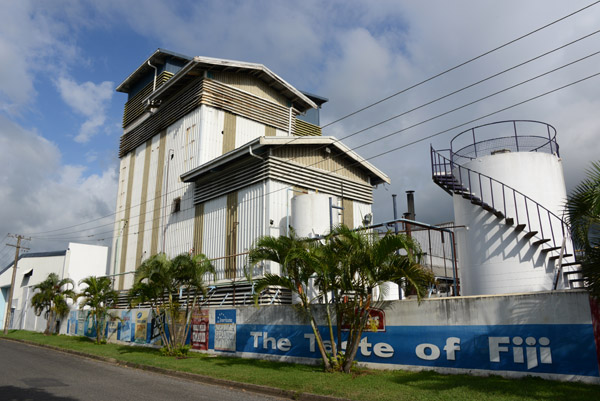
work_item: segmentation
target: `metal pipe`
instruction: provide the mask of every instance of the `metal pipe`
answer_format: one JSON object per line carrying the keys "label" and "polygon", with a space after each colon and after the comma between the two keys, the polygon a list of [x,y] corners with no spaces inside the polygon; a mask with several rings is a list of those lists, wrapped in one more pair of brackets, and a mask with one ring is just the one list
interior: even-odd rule
{"label": "metal pipe", "polygon": [[157,71],[157,67],[151,64],[149,60],[148,60],[147,64],[155,70],[153,86],[153,93],[156,89]]}
{"label": "metal pipe", "polygon": [[407,198],[408,217],[410,220],[414,220],[416,216],[415,212],[414,195],[415,190],[408,190],[407,192],[406,190]]}
{"label": "metal pipe", "polygon": [[252,149],[252,145],[249,145],[248,147],[249,153],[251,156],[256,158],[262,161],[264,161],[264,158],[255,154],[256,153],[253,153]]}
{"label": "metal pipe", "polygon": [[329,213],[330,229],[330,233],[333,229],[333,212],[332,197],[329,197]]}
{"label": "metal pipe", "polygon": [[[393,216],[395,221],[398,218],[397,213],[397,206],[396,199],[397,195],[396,194],[392,194],[393,204]],[[394,225],[394,231],[397,236],[398,233],[398,225],[396,222]]]}
{"label": "metal pipe", "polygon": [[168,181],[169,183],[169,172],[170,162],[174,155],[174,149],[169,149],[167,160],[166,171],[166,175],[165,192],[164,197],[165,201],[163,206],[164,210],[163,221],[163,240],[162,253],[165,253],[166,247],[166,235],[167,225],[165,220],[168,212],[167,203],[167,195],[169,192]]}
{"label": "metal pipe", "polygon": [[449,233],[451,237],[452,265],[454,283],[455,295],[458,295],[457,280],[456,256],[455,249],[455,236],[453,231],[449,229],[415,221],[403,218],[377,224],[362,228],[360,229],[371,229],[384,226],[388,226],[398,222],[402,222],[417,226],[441,231]]}

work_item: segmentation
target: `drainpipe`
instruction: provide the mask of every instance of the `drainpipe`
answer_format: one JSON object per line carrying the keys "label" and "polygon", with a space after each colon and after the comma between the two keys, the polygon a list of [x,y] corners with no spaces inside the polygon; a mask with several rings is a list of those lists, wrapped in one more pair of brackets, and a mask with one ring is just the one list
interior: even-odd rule
{"label": "drainpipe", "polygon": [[248,147],[249,155],[258,159],[262,161],[264,161],[264,158],[260,156],[255,154],[252,149],[252,145],[249,145]]}
{"label": "drainpipe", "polygon": [[169,148],[166,170],[166,179],[164,200],[164,204],[163,206],[165,211],[163,217],[163,240],[162,253],[165,253],[166,247],[166,235],[167,225],[165,220],[168,212],[167,201],[167,195],[169,191],[168,183],[169,181],[169,169],[171,160],[174,155],[174,150]]}
{"label": "drainpipe", "polygon": [[148,60],[147,64],[155,70],[154,77],[153,87],[153,91],[157,90],[156,89],[157,71],[157,67],[151,64],[149,60]]}
{"label": "drainpipe", "polygon": [[293,116],[292,109],[294,107],[290,106],[289,111],[289,118],[288,135],[290,135],[291,137],[292,133],[292,114]]}

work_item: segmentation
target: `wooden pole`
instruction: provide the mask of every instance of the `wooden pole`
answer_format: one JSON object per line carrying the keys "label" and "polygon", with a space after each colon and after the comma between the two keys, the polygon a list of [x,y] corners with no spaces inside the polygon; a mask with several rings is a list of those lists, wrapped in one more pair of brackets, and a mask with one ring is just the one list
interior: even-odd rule
{"label": "wooden pole", "polygon": [[[12,314],[12,300],[14,295],[14,291],[18,260],[21,247],[20,245],[22,239],[30,240],[30,238],[26,238],[21,235],[8,235],[17,239],[17,245],[7,244],[9,246],[15,246],[15,258],[13,266],[13,270],[9,297],[5,322],[4,329],[4,334],[7,335],[8,327],[10,323]],[[25,249],[30,249],[28,248],[22,248]]]}

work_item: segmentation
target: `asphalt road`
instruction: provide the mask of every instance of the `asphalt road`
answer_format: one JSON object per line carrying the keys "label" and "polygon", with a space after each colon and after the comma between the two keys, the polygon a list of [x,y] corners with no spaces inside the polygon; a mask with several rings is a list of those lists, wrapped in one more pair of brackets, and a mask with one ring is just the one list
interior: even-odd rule
{"label": "asphalt road", "polygon": [[42,400],[46,401],[101,400],[119,401],[124,400],[164,401],[177,400],[279,400],[282,399],[213,385],[207,385],[139,370],[127,368],[79,357],[56,351],[0,339],[0,363],[2,367],[0,374],[0,400]]}

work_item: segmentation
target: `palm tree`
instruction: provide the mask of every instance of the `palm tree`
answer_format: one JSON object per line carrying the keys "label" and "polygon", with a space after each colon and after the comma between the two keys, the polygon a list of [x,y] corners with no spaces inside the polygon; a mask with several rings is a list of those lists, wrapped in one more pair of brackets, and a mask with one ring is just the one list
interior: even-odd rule
{"label": "palm tree", "polygon": [[85,284],[88,286],[78,295],[81,299],[79,308],[90,307],[88,315],[92,317],[94,322],[94,326],[96,330],[96,343],[100,344],[104,342],[105,326],[107,318],[109,315],[108,309],[115,303],[118,297],[118,293],[112,288],[112,280],[107,277],[100,277],[90,276],[81,280],[78,284]]}
{"label": "palm tree", "polygon": [[600,162],[595,162],[587,172],[587,178],[582,181],[568,198],[566,206],[572,231],[574,241],[576,246],[583,251],[582,264],[582,271],[586,287],[594,297],[600,298]]}
{"label": "palm tree", "polygon": [[281,273],[277,275],[268,273],[255,283],[255,300],[257,301],[262,290],[271,286],[279,286],[287,289],[298,296],[300,309],[309,321],[322,358],[325,370],[329,372],[332,368],[331,359],[325,348],[323,340],[318,328],[311,306],[312,300],[308,298],[309,279],[316,273],[315,269],[318,263],[315,253],[310,251],[307,239],[297,237],[294,230],[290,230],[289,235],[277,237],[267,236],[261,237],[249,253],[249,259],[251,266],[263,261],[271,261],[279,264]]}
{"label": "palm tree", "polygon": [[[433,275],[419,264],[421,252],[419,245],[406,235],[387,233],[384,237],[380,237],[375,233],[362,230],[353,230],[341,224],[328,237],[327,246],[331,248],[330,254],[337,255],[338,264],[336,289],[337,299],[335,303],[339,339],[342,325],[349,328],[346,350],[340,353],[340,367],[343,372],[349,373],[356,355],[363,331],[369,320],[369,311],[378,300],[373,298],[373,289],[386,282],[403,282],[415,290],[419,300],[424,295],[428,285],[433,282]],[[339,341],[337,351],[341,351]]]}
{"label": "palm tree", "polygon": [[34,309],[35,315],[40,316],[42,312],[47,321],[47,325],[44,334],[48,335],[52,333],[57,317],[63,317],[67,315],[70,309],[66,299],[75,300],[77,296],[73,290],[74,284],[73,280],[68,278],[60,279],[56,273],[50,273],[46,279],[33,287],[36,292],[31,299],[31,304]]}
{"label": "palm tree", "polygon": [[[149,303],[157,316],[166,315],[166,327],[158,318],[161,337],[165,346],[165,353],[169,355],[177,355],[185,351],[185,343],[189,333],[190,319],[200,296],[206,296],[207,290],[203,277],[208,273],[214,274],[214,267],[204,254],[193,255],[183,254],[169,260],[163,253],[151,257],[142,263],[136,272],[133,286],[129,292],[130,305],[134,306],[141,303]],[[176,295],[185,290],[186,296],[184,300]],[[182,300],[186,305],[182,312]]]}
{"label": "palm tree", "polygon": [[[252,265],[265,260],[278,263],[282,269],[279,275],[267,274],[256,282],[256,299],[261,290],[273,284],[288,289],[298,296],[300,308],[309,321],[326,370],[338,370],[349,372],[356,354],[363,330],[369,320],[369,312],[374,302],[371,295],[374,288],[385,282],[403,279],[416,288],[419,299],[424,293],[426,286],[433,280],[432,275],[418,264],[421,249],[408,236],[388,234],[381,239],[376,235],[354,230],[342,225],[336,228],[326,239],[325,245],[320,241],[298,238],[293,231],[287,236],[260,238],[248,255]],[[332,351],[327,350],[317,325],[313,309],[316,299],[323,299]],[[309,299],[308,292],[311,277],[315,279],[319,292],[315,299]],[[350,327],[346,350],[342,349],[342,326]],[[334,333],[330,305],[334,306],[337,332]]]}

